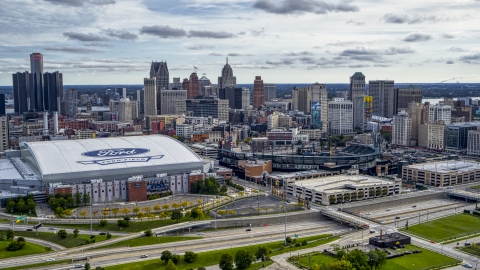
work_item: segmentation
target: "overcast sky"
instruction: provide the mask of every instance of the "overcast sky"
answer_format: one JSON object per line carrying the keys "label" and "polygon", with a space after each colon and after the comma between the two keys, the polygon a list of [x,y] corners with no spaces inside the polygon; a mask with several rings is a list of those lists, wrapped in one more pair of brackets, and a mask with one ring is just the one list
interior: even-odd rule
{"label": "overcast sky", "polygon": [[368,80],[393,79],[397,82],[437,82],[458,77],[460,82],[480,82],[480,0],[446,0],[442,1],[418,0],[356,0],[352,1],[324,0],[105,0],[1,0],[0,13],[0,85],[12,85],[12,72],[29,70],[29,53],[43,52],[45,72],[58,70],[64,74],[64,84],[143,84],[143,78],[149,76],[150,62],[166,60],[172,77],[188,77],[195,65],[200,76],[204,73],[215,84],[228,55],[238,83],[253,83],[254,75],[261,75],[266,83],[348,83],[351,75],[357,71],[363,72]]}

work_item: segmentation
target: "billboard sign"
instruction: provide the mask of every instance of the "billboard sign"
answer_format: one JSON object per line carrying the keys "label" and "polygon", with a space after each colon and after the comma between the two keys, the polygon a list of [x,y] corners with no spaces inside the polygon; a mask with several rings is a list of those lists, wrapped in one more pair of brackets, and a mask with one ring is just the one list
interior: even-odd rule
{"label": "billboard sign", "polygon": [[373,97],[371,96],[365,96],[364,99],[364,117],[367,118],[371,118],[373,114]]}
{"label": "billboard sign", "polygon": [[81,155],[87,157],[101,158],[105,159],[97,159],[85,161],[78,161],[76,162],[85,165],[93,164],[102,165],[107,165],[123,163],[138,162],[147,162],[153,159],[160,159],[164,157],[164,155],[148,156],[135,157],[135,155],[139,155],[144,154],[150,152],[150,150],[145,148],[115,148],[111,149],[105,149],[93,151],[85,152]]}

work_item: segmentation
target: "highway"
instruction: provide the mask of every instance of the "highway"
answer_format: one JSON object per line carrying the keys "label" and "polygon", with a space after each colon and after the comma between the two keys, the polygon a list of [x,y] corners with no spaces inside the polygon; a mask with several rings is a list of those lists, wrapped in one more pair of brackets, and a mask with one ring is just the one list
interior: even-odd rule
{"label": "highway", "polygon": [[[164,250],[168,249],[178,253],[182,253],[187,250],[200,251],[223,249],[230,247],[248,246],[253,244],[264,243],[275,241],[282,241],[284,238],[284,233],[283,226],[279,226],[252,227],[252,231],[248,232],[244,228],[235,230],[234,232],[223,235],[229,230],[207,231],[205,234],[209,241],[203,239],[179,242],[129,248],[119,248],[90,250],[82,252],[79,248],[52,253],[50,258],[44,254],[40,255],[28,256],[22,257],[22,261],[17,258],[0,261],[0,268],[18,266],[31,264],[51,258],[59,260],[72,259],[79,259],[88,257],[92,257],[91,262],[97,262],[102,264],[110,260],[127,260],[137,258],[142,254],[148,254],[151,256],[158,256]],[[287,226],[287,234],[297,233],[301,237],[321,234],[342,233],[349,231],[347,227],[341,226],[336,223],[329,221],[317,221],[319,222],[293,223]],[[177,246],[173,250],[172,246]],[[152,249],[156,252],[151,253]]]}

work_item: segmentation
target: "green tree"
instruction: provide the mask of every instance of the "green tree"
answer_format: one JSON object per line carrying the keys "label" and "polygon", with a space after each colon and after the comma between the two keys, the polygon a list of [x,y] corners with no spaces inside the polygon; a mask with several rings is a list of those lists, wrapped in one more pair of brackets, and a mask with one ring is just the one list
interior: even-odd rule
{"label": "green tree", "polygon": [[86,262],[84,266],[84,269],[86,270],[90,270],[91,268],[91,267],[90,263]]}
{"label": "green tree", "polygon": [[67,238],[67,234],[68,235],[66,231],[67,230],[59,230],[57,234],[60,238],[64,239]]}
{"label": "green tree", "polygon": [[177,264],[180,260],[180,255],[176,254],[173,254],[172,257],[171,261],[175,264]]}
{"label": "green tree", "polygon": [[256,250],[255,256],[257,260],[266,261],[268,258],[268,254],[270,253],[270,249],[266,248],[268,247],[260,246],[257,251]]}
{"label": "green tree", "polygon": [[17,203],[16,206],[17,211],[22,213],[24,212],[26,207],[25,202],[22,198],[20,198]]}
{"label": "green tree", "polygon": [[366,270],[368,268],[364,268],[358,269],[354,268],[351,262],[344,260],[339,261],[333,262],[329,264],[327,269],[332,270],[361,270],[365,269]]}
{"label": "green tree", "polygon": [[6,231],[6,239],[8,240],[12,240],[15,236],[15,232],[13,230],[9,229]]}
{"label": "green tree", "polygon": [[369,269],[370,267],[368,263],[369,258],[362,250],[354,249],[346,254],[344,258],[352,264],[353,268],[360,270]]}
{"label": "green tree", "polygon": [[99,224],[101,227],[105,227],[108,223],[108,221],[104,219],[102,219]]}
{"label": "green tree", "polygon": [[138,213],[137,217],[142,220],[141,221],[142,223],[143,219],[144,217],[145,219],[145,213],[141,212],[139,213]]}
{"label": "green tree", "polygon": [[78,238],[77,237],[79,233],[79,230],[77,229],[76,228],[73,232],[74,234],[74,238]]}
{"label": "green tree", "polygon": [[165,268],[165,270],[177,270],[177,268],[173,262],[172,260],[169,260]]}
{"label": "green tree", "polygon": [[112,214],[113,212],[115,219],[117,215],[120,211],[120,209],[116,207],[112,209]]}
{"label": "green tree", "polygon": [[178,211],[180,210],[177,210],[173,211],[171,216],[171,220],[176,220],[178,222],[181,218],[182,220],[183,216],[182,212]]}
{"label": "green tree", "polygon": [[234,261],[237,268],[237,269],[242,270],[247,268],[254,262],[255,258],[251,251],[247,251],[247,250],[242,249],[236,252],[235,259]]}
{"label": "green tree", "polygon": [[151,237],[153,235],[152,230],[148,229],[150,230],[146,230],[144,233],[145,236],[147,237]]}
{"label": "green tree", "polygon": [[170,251],[166,250],[162,252],[161,255],[160,259],[166,263],[170,261],[172,259],[173,255]]}
{"label": "green tree", "polygon": [[228,253],[224,253],[223,255],[222,253],[219,263],[219,268],[223,270],[233,270],[234,268],[234,261],[233,256]]}
{"label": "green tree", "polygon": [[99,266],[98,266],[94,269],[97,270],[105,270],[103,267]]}
{"label": "green tree", "polygon": [[10,213],[14,211],[15,211],[16,207],[16,204],[14,200],[13,199],[9,199],[7,203],[6,208],[7,212]]}
{"label": "green tree", "polygon": [[89,194],[85,193],[83,193],[82,198],[82,202],[83,202],[85,206],[90,204],[90,198]]}
{"label": "green tree", "polygon": [[194,220],[199,217],[199,211],[201,211],[201,209],[197,207],[196,207],[192,209],[190,214],[190,218],[191,216]]}
{"label": "green tree", "polygon": [[193,263],[196,259],[198,256],[198,254],[197,254],[192,251],[186,251],[184,257],[185,262],[189,263]]}
{"label": "green tree", "polygon": [[387,257],[386,253],[380,250],[372,250],[367,253],[368,258],[369,258],[368,262],[372,270],[373,269],[381,269],[382,266],[386,264]]}

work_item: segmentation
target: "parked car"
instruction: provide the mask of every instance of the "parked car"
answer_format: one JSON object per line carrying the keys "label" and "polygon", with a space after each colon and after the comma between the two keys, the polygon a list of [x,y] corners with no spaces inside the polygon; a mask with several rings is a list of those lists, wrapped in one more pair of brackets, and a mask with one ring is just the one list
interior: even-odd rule
{"label": "parked car", "polygon": [[247,228],[246,231],[251,231],[251,228]]}
{"label": "parked car", "polygon": [[394,217],[397,219],[400,219],[400,217],[398,216]]}
{"label": "parked car", "polygon": [[147,254],[143,254],[142,253],[141,258],[148,258],[148,255]]}
{"label": "parked car", "polygon": [[413,250],[413,253],[421,253],[423,251],[419,250]]}
{"label": "parked car", "polygon": [[471,243],[467,242],[465,242],[464,245],[467,246],[471,246]]}
{"label": "parked car", "polygon": [[376,230],[372,229],[370,229],[370,233],[377,233]]}
{"label": "parked car", "polygon": [[468,263],[464,263],[463,266],[467,268],[473,268],[473,266],[472,265]]}
{"label": "parked car", "polygon": [[398,248],[394,246],[391,247],[392,250],[396,250]]}
{"label": "parked car", "polygon": [[412,253],[409,251],[405,251],[404,254],[407,254],[405,255],[410,254]]}
{"label": "parked car", "polygon": [[397,246],[400,248],[405,248],[405,246],[401,244]]}
{"label": "parked car", "polygon": [[416,208],[418,206],[414,205],[413,204],[412,208]]}

